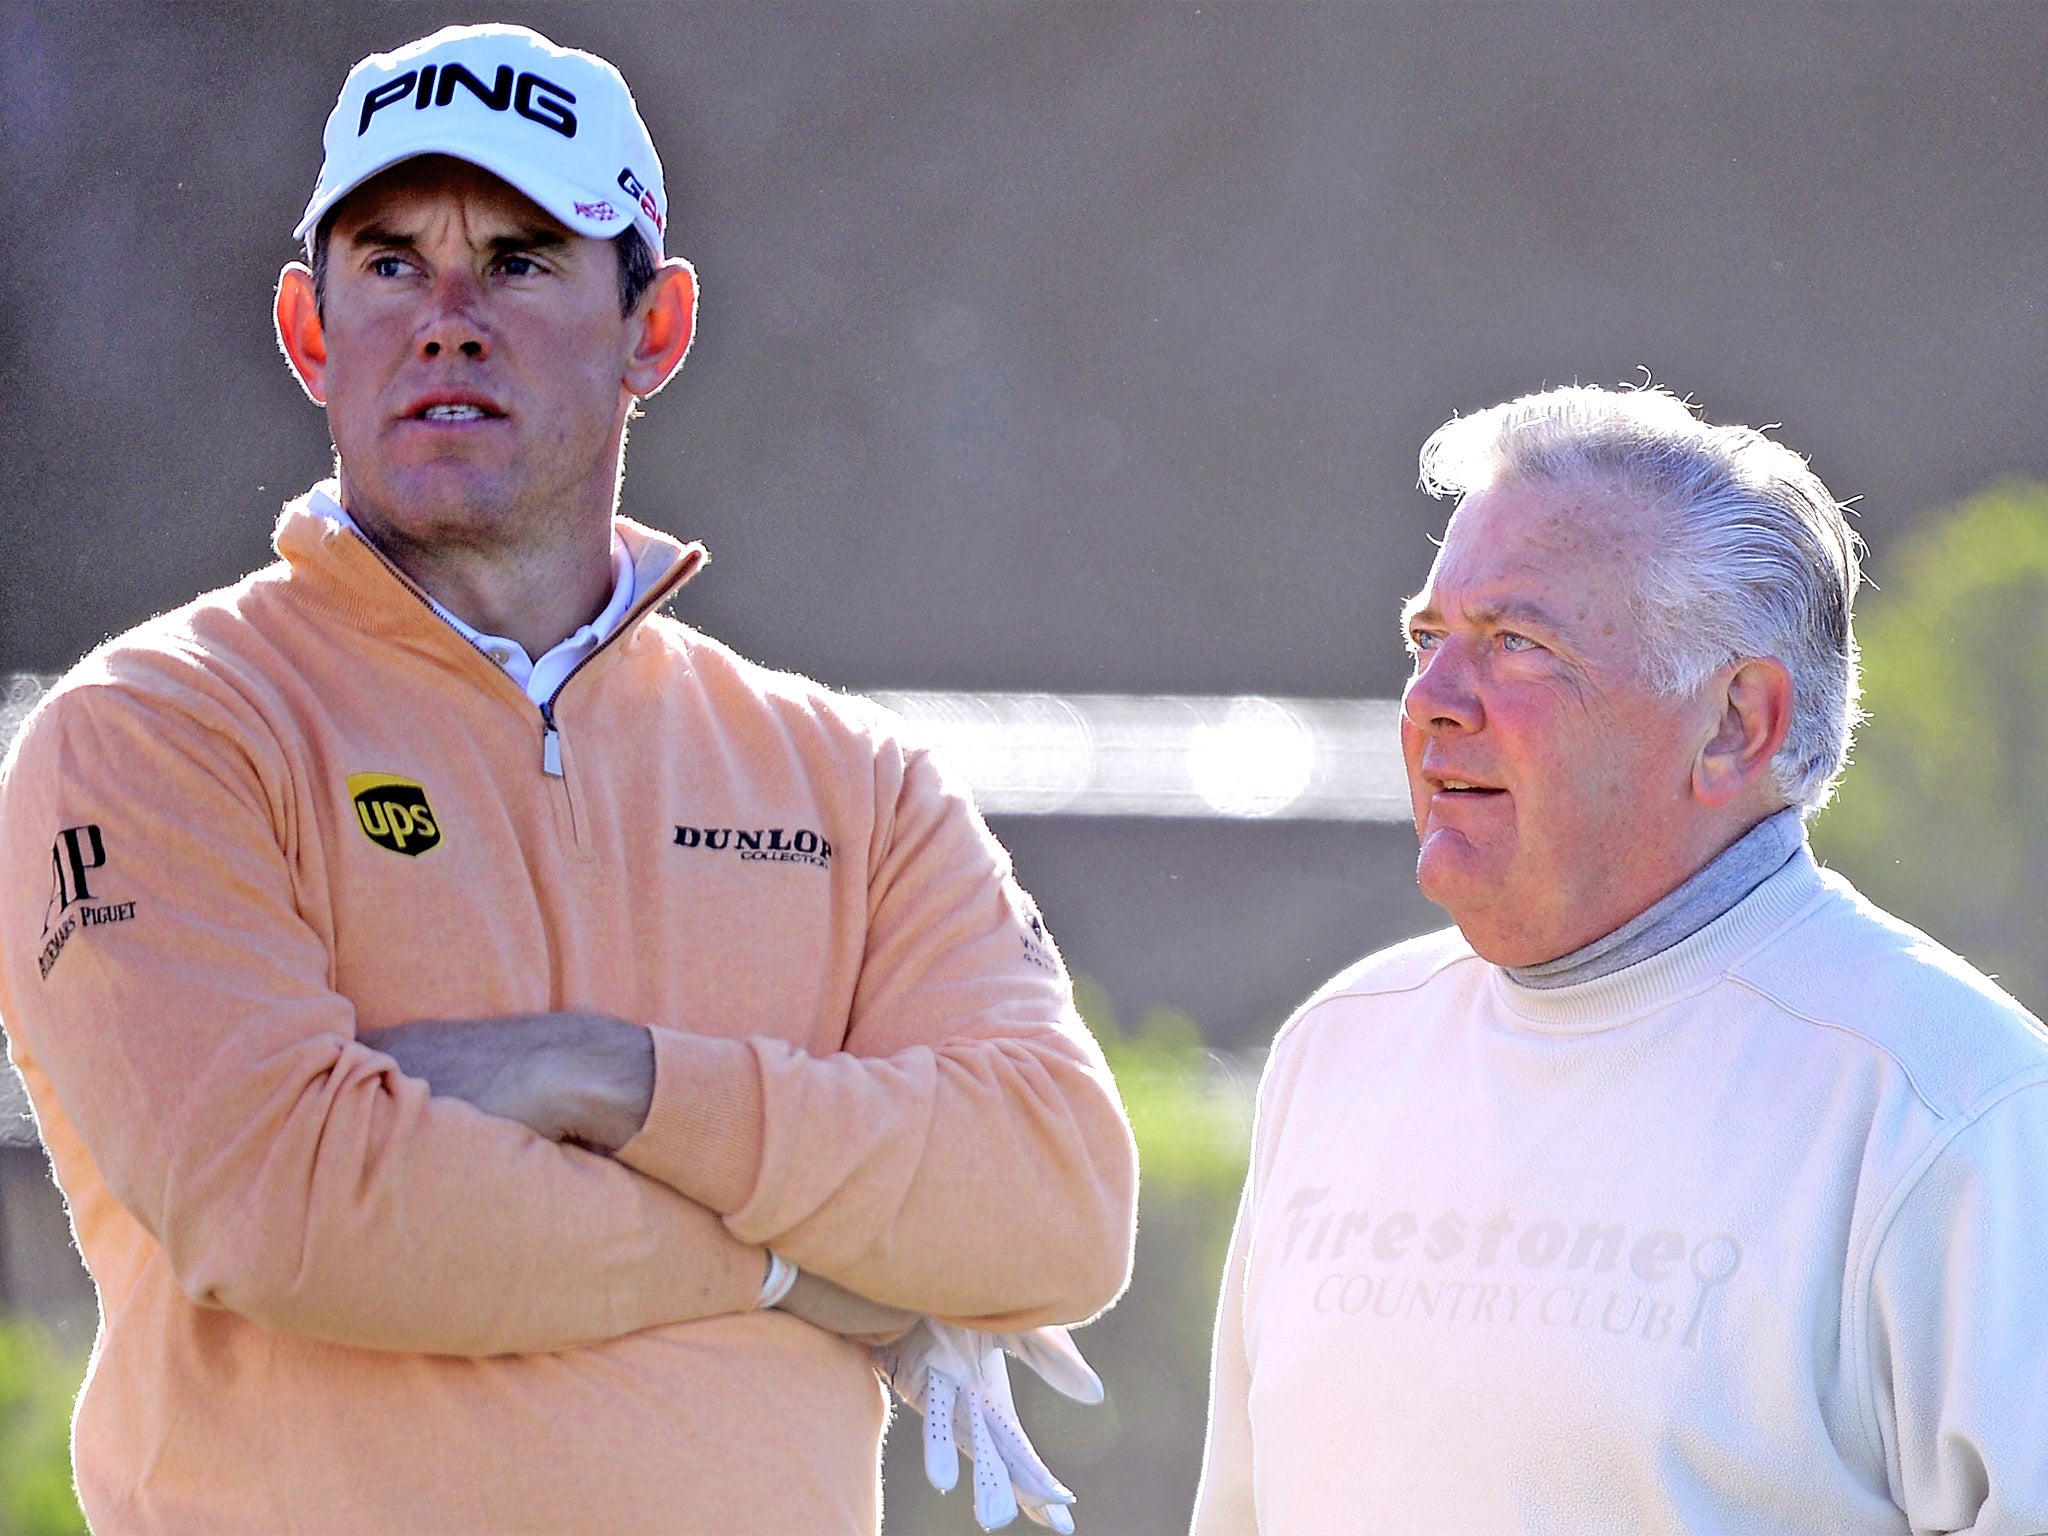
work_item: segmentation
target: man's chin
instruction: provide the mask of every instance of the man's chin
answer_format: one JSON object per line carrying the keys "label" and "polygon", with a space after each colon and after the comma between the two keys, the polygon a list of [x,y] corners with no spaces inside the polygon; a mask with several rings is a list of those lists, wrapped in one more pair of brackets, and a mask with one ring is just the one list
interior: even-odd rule
{"label": "man's chin", "polygon": [[393,529],[406,539],[426,541],[483,532],[504,526],[514,511],[516,498],[503,475],[480,470],[477,466],[444,461],[405,469],[380,477],[376,485],[355,487]]}
{"label": "man's chin", "polygon": [[1474,846],[1461,831],[1439,827],[1430,829],[1422,839],[1418,853],[1417,880],[1423,896],[1448,910],[1498,888],[1500,881],[1499,861],[1485,850]]}
{"label": "man's chin", "polygon": [[1492,958],[1487,950],[1499,947],[1496,932],[1507,876],[1498,859],[1466,842],[1460,834],[1439,832],[1424,843],[1418,860],[1417,879],[1422,896],[1444,910],[1484,958]]}
{"label": "man's chin", "polygon": [[1447,915],[1476,955],[1492,964],[1511,967],[1539,963],[1553,956],[1537,953],[1512,911],[1503,907],[1495,892],[1468,885],[1452,889],[1440,887],[1435,895],[1426,886],[1423,893]]}

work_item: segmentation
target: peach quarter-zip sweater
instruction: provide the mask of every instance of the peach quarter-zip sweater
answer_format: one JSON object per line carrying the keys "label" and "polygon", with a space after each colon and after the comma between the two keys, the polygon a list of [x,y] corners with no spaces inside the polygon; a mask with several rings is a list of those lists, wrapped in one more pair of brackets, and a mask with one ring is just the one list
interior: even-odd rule
{"label": "peach quarter-zip sweater", "polygon": [[[621,519],[640,597],[620,627],[542,712],[362,539],[296,502],[277,527],[278,564],[129,633],[83,660],[25,727],[0,777],[0,1009],[101,1300],[102,1325],[73,1432],[79,1492],[98,1532],[874,1531],[884,1399],[864,1351],[783,1313],[755,1311],[767,1248],[876,1300],[995,1328],[1084,1319],[1110,1302],[1128,1277],[1135,1191],[1133,1143],[1102,1057],[1075,1014],[1064,966],[963,788],[876,707],[758,667],[659,612],[704,555]],[[658,1075],[646,1127],[613,1160],[552,1143],[411,1080],[359,1036],[388,1024],[565,1009],[603,1010],[653,1027]]]}

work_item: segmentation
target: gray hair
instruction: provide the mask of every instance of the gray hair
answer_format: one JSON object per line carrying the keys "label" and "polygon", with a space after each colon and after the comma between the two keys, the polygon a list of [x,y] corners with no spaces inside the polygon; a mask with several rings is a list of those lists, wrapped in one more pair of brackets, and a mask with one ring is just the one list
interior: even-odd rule
{"label": "gray hair", "polygon": [[1635,590],[1646,682],[1662,694],[1687,695],[1731,660],[1770,656],[1786,665],[1794,686],[1793,725],[1771,768],[1784,801],[1810,814],[1828,803],[1860,720],[1858,658],[1850,611],[1860,577],[1861,542],[1834,498],[1801,457],[1748,426],[1710,426],[1667,390],[1571,386],[1529,395],[1444,424],[1421,449],[1420,484],[1433,497],[1460,496],[1491,485],[1614,485],[1663,521],[1644,542]]}

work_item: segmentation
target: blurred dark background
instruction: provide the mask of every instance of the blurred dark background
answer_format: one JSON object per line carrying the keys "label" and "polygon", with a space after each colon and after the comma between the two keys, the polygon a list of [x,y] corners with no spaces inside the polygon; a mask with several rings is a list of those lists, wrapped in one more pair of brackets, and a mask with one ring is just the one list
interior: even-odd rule
{"label": "blurred dark background", "polygon": [[[0,669],[57,672],[100,638],[262,562],[278,504],[327,470],[325,425],[284,371],[269,328],[268,296],[319,163],[319,130],[349,63],[454,21],[517,20],[615,60],[633,85],[668,167],[672,249],[698,264],[706,298],[688,367],[634,430],[624,510],[711,546],[716,560],[679,612],[754,656],[843,686],[1389,697],[1401,684],[1395,606],[1422,578],[1442,511],[1414,490],[1416,448],[1442,419],[1548,383],[1657,380],[1724,420],[1777,424],[1839,496],[1854,497],[1878,562],[1923,519],[2005,475],[2048,475],[2040,406],[2048,379],[2048,8],[2037,4],[654,4],[42,5],[0,0]],[[1123,1017],[1178,1008],[1219,1048],[1255,1048],[1308,989],[1354,956],[1438,921],[1411,889],[1412,840],[1401,826],[1011,818],[997,824],[1075,965]],[[1168,1530],[1185,1518],[1200,1420],[1199,1361],[1156,1389],[1180,1416],[1155,1455],[1108,1431],[1072,1440],[1086,1530]]]}
{"label": "blurred dark background", "polygon": [[[845,686],[1390,696],[1402,678],[1394,606],[1422,577],[1440,510],[1414,491],[1416,447],[1441,419],[1550,382],[1658,379],[1725,419],[1781,423],[1882,551],[1903,524],[2007,471],[2048,471],[2039,407],[2048,378],[2048,10],[2037,4],[667,4],[31,5],[9,0],[0,28],[0,667],[54,672],[103,636],[262,562],[277,504],[325,472],[325,425],[286,374],[271,334],[267,298],[318,165],[320,128],[348,64],[452,21],[518,19],[623,65],[667,163],[674,248],[701,268],[702,335],[683,374],[636,428],[624,501],[629,514],[710,543],[716,564],[685,596],[684,615],[755,656]],[[1435,921],[1409,890],[1400,828],[1012,821],[1001,827],[1073,960],[1129,1010],[1171,1003],[1230,1045],[1261,1040],[1298,996],[1365,947]]]}

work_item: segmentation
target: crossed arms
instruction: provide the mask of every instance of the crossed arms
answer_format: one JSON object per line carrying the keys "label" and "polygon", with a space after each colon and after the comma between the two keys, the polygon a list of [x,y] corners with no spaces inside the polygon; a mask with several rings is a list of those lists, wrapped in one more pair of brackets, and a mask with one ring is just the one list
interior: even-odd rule
{"label": "crossed arms", "polygon": [[[521,1026],[553,1043],[513,1054],[521,1071],[456,1081],[448,1052],[429,1062],[426,1027],[390,1038],[398,1056],[359,1036],[355,1006],[335,988],[333,953],[287,849],[304,831],[294,767],[240,694],[207,674],[184,669],[70,690],[33,722],[0,793],[0,846],[13,877],[0,892],[0,1004],[33,1081],[45,1081],[112,1198],[160,1244],[186,1294],[278,1329],[357,1346],[462,1354],[551,1350],[755,1305],[770,1245],[811,1273],[888,1306],[1007,1328],[1086,1317],[1112,1300],[1127,1274],[1135,1171],[1128,1130],[1098,1053],[1074,1020],[1038,1003],[955,1009],[1004,872],[961,855],[983,833],[920,757],[907,767],[889,845],[873,872],[868,958],[845,1054],[815,1058],[775,1042],[726,1040],[606,1020],[565,1049],[559,1021]],[[32,963],[48,907],[39,881],[58,828],[97,825],[136,918],[82,935],[45,978]],[[569,1059],[618,1071],[604,1094],[564,1080]],[[533,1126],[512,1114],[521,1072],[528,1073]],[[486,1029],[475,1021],[442,1033],[441,1046]],[[959,879],[931,878],[932,861],[961,867]]]}
{"label": "crossed arms", "polygon": [[[586,1012],[558,1012],[462,1021],[422,1021],[371,1032],[365,1041],[394,1059],[408,1076],[427,1082],[435,1094],[461,1099],[490,1115],[520,1123],[546,1139],[609,1157],[634,1138],[644,1125],[654,1096],[656,1053],[650,1030],[606,1015]],[[871,1345],[893,1342],[917,1323],[918,1313],[872,1301],[801,1271],[778,1303],[780,1309],[826,1330]]]}

